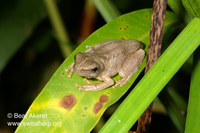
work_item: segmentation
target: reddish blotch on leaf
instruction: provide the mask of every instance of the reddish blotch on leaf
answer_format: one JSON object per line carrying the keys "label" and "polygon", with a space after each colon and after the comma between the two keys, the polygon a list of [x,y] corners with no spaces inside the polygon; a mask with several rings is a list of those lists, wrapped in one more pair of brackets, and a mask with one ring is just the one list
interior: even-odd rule
{"label": "reddish blotch on leaf", "polygon": [[70,109],[75,105],[76,101],[75,96],[70,94],[71,95],[68,95],[62,98],[62,99],[59,103],[60,107],[67,109]]}

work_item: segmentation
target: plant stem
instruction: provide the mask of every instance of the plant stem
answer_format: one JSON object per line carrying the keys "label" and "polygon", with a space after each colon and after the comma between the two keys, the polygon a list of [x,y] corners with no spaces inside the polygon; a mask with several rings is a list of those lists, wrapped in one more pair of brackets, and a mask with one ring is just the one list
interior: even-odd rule
{"label": "plant stem", "polygon": [[[161,53],[161,49],[163,37],[164,22],[167,5],[167,0],[162,0],[164,1],[158,0],[154,0],[152,17],[151,24],[150,38],[149,43],[147,55],[147,59],[145,73],[149,72],[148,71],[154,64],[158,59],[159,58]],[[151,116],[152,112],[153,102],[152,102],[145,111],[142,115],[138,120],[137,133],[141,133],[146,132],[144,133],[149,133],[151,120]]]}
{"label": "plant stem", "polygon": [[72,50],[72,49],[69,44],[70,41],[69,40],[68,34],[65,27],[61,17],[56,3],[55,0],[44,0],[44,2],[46,6],[49,16],[51,22],[54,29],[56,33],[56,36],[58,40],[59,45],[61,49],[62,53],[65,58],[69,56],[71,54]]}
{"label": "plant stem", "polygon": [[121,14],[118,10],[113,4],[110,0],[93,0],[94,3],[98,10],[101,14],[105,21],[108,22],[120,16]]}

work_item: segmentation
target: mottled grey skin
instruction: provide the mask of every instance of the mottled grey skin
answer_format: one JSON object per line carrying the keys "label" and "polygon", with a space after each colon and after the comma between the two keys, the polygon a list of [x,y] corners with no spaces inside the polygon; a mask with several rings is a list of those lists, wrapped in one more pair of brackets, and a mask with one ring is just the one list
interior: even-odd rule
{"label": "mottled grey skin", "polygon": [[[84,80],[90,84],[86,85],[82,85],[76,84],[76,87],[83,91],[97,91],[105,89],[113,85],[113,89],[114,88],[119,85],[122,86],[127,82],[138,69],[144,58],[145,54],[144,50],[142,48],[143,44],[138,41],[133,39],[129,40],[108,40],[97,44],[93,46],[87,46],[87,50],[82,53],[77,53],[75,56],[75,61],[65,70],[68,72],[71,70],[69,74],[68,75],[68,77],[71,77],[73,72],[74,72],[79,75],[88,78],[95,78],[101,81],[103,81],[103,83],[92,83],[85,79]],[[111,77],[115,76],[117,73],[121,78],[122,79],[116,81],[116,84],[114,81]]]}

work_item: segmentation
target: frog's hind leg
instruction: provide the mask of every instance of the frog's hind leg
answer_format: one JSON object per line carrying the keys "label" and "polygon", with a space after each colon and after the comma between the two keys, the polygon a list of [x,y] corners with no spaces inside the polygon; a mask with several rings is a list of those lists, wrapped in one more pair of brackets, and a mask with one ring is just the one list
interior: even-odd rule
{"label": "frog's hind leg", "polygon": [[142,49],[140,49],[134,53],[129,55],[123,64],[118,73],[121,78],[120,80],[117,80],[115,85],[111,87],[113,87],[114,88],[118,86],[118,85],[123,86],[134,74],[135,73],[136,73],[144,58],[145,54],[144,50]]}

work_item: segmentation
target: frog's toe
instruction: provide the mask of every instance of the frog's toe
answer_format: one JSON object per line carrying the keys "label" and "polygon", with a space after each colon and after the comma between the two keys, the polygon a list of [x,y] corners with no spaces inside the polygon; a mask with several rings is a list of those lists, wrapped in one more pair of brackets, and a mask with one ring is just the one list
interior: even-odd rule
{"label": "frog's toe", "polygon": [[76,88],[79,88],[79,90],[84,91],[85,91],[85,90],[84,86],[77,83],[75,85]]}
{"label": "frog's toe", "polygon": [[66,75],[70,78],[73,76],[70,74]]}
{"label": "frog's toe", "polygon": [[120,84],[116,83],[111,87],[114,89]]}
{"label": "frog's toe", "polygon": [[128,77],[124,77],[126,78],[123,78],[119,80],[115,81],[117,82],[112,86],[112,88],[116,88],[119,84],[121,87],[129,80]]}
{"label": "frog's toe", "polygon": [[80,85],[77,83],[75,83],[75,87],[78,88],[79,88]]}
{"label": "frog's toe", "polygon": [[94,84],[87,79],[87,78],[84,78],[83,81],[89,84]]}
{"label": "frog's toe", "polygon": [[85,91],[86,90],[82,87],[79,87],[80,92],[81,91]]}
{"label": "frog's toe", "polygon": [[70,72],[68,71],[71,69],[67,68],[65,70],[66,72]]}

